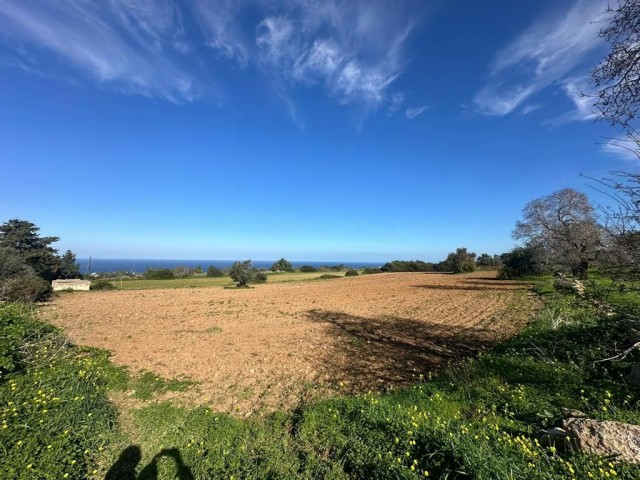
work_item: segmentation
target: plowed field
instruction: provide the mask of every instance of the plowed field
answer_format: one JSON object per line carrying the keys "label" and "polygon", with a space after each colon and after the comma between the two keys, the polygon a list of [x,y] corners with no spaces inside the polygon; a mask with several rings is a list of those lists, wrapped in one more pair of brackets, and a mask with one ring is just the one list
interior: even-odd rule
{"label": "plowed field", "polygon": [[128,366],[132,372],[148,370],[169,378],[185,376],[198,383],[180,396],[186,401],[207,404],[216,409],[239,414],[293,407],[302,401],[333,393],[386,389],[415,381],[447,360],[473,353],[515,333],[533,313],[537,303],[522,283],[497,281],[490,272],[466,275],[405,273],[382,274],[317,281],[258,285],[250,289],[211,288],[64,293],[42,311],[43,317],[64,329],[74,343],[108,349],[115,363]]}

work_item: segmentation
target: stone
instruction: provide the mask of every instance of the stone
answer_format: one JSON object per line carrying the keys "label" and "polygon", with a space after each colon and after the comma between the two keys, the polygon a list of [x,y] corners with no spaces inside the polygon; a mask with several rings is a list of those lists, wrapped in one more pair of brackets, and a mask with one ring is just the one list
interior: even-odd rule
{"label": "stone", "polygon": [[562,421],[562,429],[571,436],[571,444],[584,453],[600,456],[610,456],[620,460],[640,465],[640,426],[614,421],[601,421],[585,418],[569,418]]}

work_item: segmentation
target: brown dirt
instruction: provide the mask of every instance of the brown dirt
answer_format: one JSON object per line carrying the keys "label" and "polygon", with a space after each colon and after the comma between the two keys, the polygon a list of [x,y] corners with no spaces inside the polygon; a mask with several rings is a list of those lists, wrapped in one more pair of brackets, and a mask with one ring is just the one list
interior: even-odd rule
{"label": "brown dirt", "polygon": [[383,389],[410,383],[448,360],[473,353],[515,333],[531,315],[536,306],[535,298],[526,294],[527,285],[496,280],[492,273],[478,272],[470,275],[424,274],[380,274],[331,280],[259,285],[251,289],[210,288],[130,291],[80,292],[62,295],[42,310],[42,317],[63,328],[74,343],[110,350],[114,363],[127,366],[133,371],[148,370],[169,378],[186,376],[197,382],[197,386],[178,395],[185,401],[207,404],[216,409],[238,414],[293,407],[307,400],[332,393]]}

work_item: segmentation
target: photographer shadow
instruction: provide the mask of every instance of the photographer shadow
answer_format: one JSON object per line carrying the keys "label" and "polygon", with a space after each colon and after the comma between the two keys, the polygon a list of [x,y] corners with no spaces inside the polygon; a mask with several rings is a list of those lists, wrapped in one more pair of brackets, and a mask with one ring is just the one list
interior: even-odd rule
{"label": "photographer shadow", "polygon": [[151,459],[147,465],[137,475],[136,470],[142,456],[140,447],[136,445],[132,445],[124,449],[116,461],[105,475],[105,480],[158,480],[158,464],[159,460],[166,457],[172,459],[175,465],[176,472],[174,477],[180,480],[194,480],[194,477],[190,469],[186,466],[182,460],[181,454],[177,448],[163,449]]}

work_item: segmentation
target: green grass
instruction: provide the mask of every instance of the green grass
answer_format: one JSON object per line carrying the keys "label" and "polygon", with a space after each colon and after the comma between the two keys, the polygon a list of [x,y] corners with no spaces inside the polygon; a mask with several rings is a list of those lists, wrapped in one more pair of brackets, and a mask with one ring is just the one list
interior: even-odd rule
{"label": "green grass", "polygon": [[0,376],[0,476],[7,479],[60,479],[64,478],[83,479],[101,471],[107,449],[119,445],[122,440],[115,428],[117,411],[107,398],[107,375],[113,368],[104,355],[99,355],[71,347],[58,331],[33,319],[31,311],[22,305],[0,305],[0,343],[2,349]]}
{"label": "green grass", "polygon": [[[597,362],[618,352],[629,341],[628,304],[623,316],[608,316],[595,309],[590,303],[574,296],[556,294],[549,286],[553,279],[545,279],[537,287],[546,305],[521,334],[478,357],[451,364],[438,373],[408,388],[329,399],[300,407],[294,411],[240,419],[202,407],[188,407],[153,401],[154,393],[169,390],[172,382],[148,374],[132,378],[109,364],[104,353],[70,348],[64,356],[62,373],[33,368],[33,357],[14,356],[8,347],[0,350],[3,368],[0,397],[8,427],[2,431],[3,458],[16,478],[38,478],[24,471],[27,460],[38,467],[41,478],[60,478],[64,472],[80,477],[95,468],[103,477],[110,466],[112,474],[134,469],[144,478],[262,478],[345,479],[461,478],[486,479],[640,478],[640,467],[570,452],[557,452],[536,444],[535,433],[558,423],[564,407],[582,410],[592,418],[615,420],[640,424],[639,392],[626,386],[622,377],[640,357],[636,351],[620,362]],[[17,345],[45,345],[50,335],[61,338],[58,333],[30,319],[28,312],[1,308],[11,312],[13,323],[3,320],[3,338],[18,338]],[[126,426],[130,449],[114,427],[115,412],[104,396],[107,389],[131,389],[136,384],[150,401],[128,412]],[[39,390],[66,400],[56,410],[56,420],[39,429],[43,406],[36,402]],[[10,420],[12,405],[14,383],[22,389],[19,421]],[[15,445],[19,436],[30,443],[27,455]],[[63,431],[78,432],[72,442],[66,442]],[[52,438],[55,455],[46,453]],[[175,380],[177,389],[189,387]],[[141,459],[127,453],[140,451]],[[19,332],[10,333],[17,323]],[[22,424],[37,428],[23,429]]]}
{"label": "green grass", "polygon": [[[124,278],[110,281],[117,289],[130,290],[157,289],[193,288],[214,287],[232,287],[236,285],[228,276],[211,278],[205,277],[193,277],[165,280],[153,280]],[[267,283],[273,283],[303,281],[312,280],[322,276],[324,272],[315,272],[311,273],[299,272],[288,272],[286,273],[268,273]],[[331,273],[334,275],[342,277],[346,272]]]}

